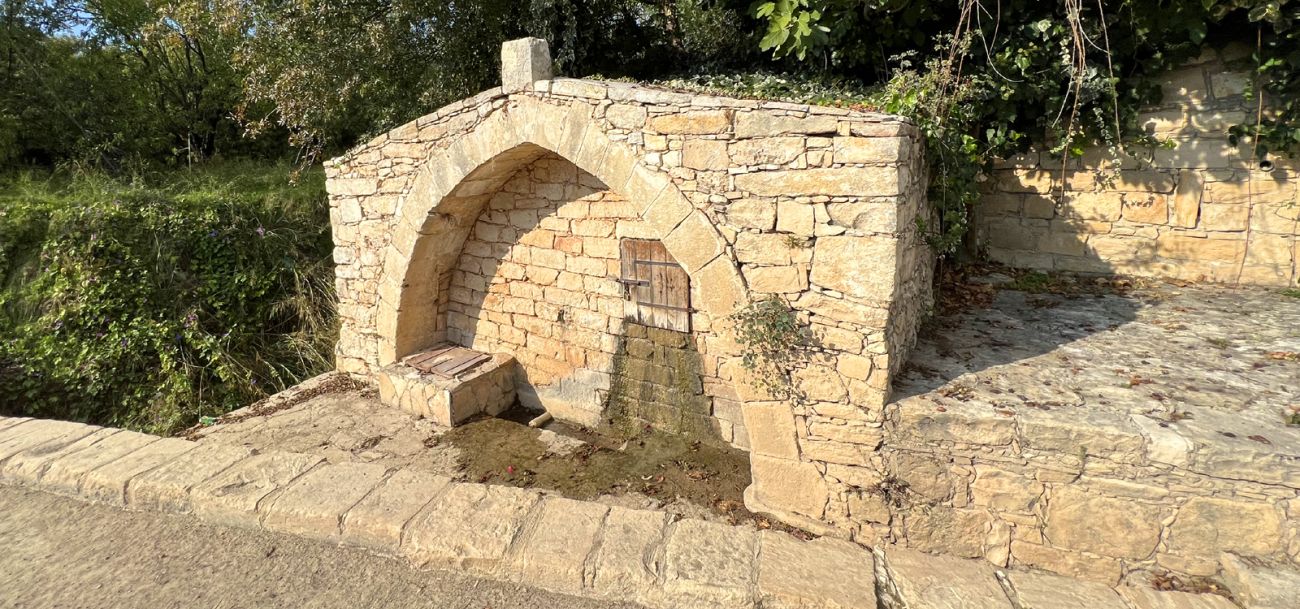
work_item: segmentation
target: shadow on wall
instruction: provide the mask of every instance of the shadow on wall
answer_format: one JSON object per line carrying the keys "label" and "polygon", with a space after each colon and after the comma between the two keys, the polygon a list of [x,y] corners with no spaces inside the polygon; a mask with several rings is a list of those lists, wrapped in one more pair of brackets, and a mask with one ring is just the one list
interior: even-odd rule
{"label": "shadow on wall", "polygon": [[[547,154],[517,169],[474,220],[449,282],[448,339],[480,351],[510,353],[518,363],[515,386],[521,403],[531,409],[545,409],[557,418],[589,427],[608,426],[624,433],[646,425],[718,444],[734,440],[734,422],[714,422],[711,401],[704,388],[703,362],[692,334],[626,320],[628,299],[622,279],[624,259],[621,236],[634,235],[643,226],[633,205],[593,176],[558,155]],[[689,319],[682,318],[676,327],[690,328]]]}
{"label": "shadow on wall", "polygon": [[[1090,335],[1110,331],[1135,320],[1143,301],[1127,289],[1128,282],[1113,276],[1122,272],[1083,243],[1090,221],[1051,206],[1051,217],[1032,225],[1017,236],[1002,236],[997,239],[1031,239],[1026,248],[1037,248],[1049,243],[1072,253],[1073,267],[1060,272],[1020,271],[965,277],[953,284],[941,286],[941,299],[956,303],[955,310],[939,312],[924,324],[903,371],[894,380],[891,402],[939,390],[961,376],[1042,356]],[[1020,196],[1022,205],[1033,206],[1052,199],[1053,195]]]}
{"label": "shadow on wall", "polygon": [[[1300,225],[1300,163],[1283,158],[1261,163],[1248,142],[1232,145],[1226,129],[1242,119],[1242,77],[1223,70],[1223,61],[1217,60],[1172,72],[1162,85],[1167,102],[1140,115],[1147,132],[1175,144],[1171,147],[1135,148],[1121,153],[1097,148],[1064,162],[1045,153],[1031,152],[998,162],[985,186],[974,223],[978,248],[991,259],[1017,268],[1098,276],[1114,274],[1221,283],[1284,286],[1296,284]],[[1125,297],[1026,295],[1001,291],[989,311],[968,313],[990,318],[982,331],[963,329],[962,315],[937,319],[919,343],[908,372],[896,384],[895,400],[938,388],[958,375],[1041,355],[1085,336],[1132,321],[1141,302]]]}
{"label": "shadow on wall", "polygon": [[[1231,45],[1163,76],[1161,106],[1146,109],[1137,117],[1148,134],[1171,145],[1123,150],[1089,149],[1081,158],[1065,161],[1036,151],[1002,161],[995,167],[979,207],[983,242],[992,258],[1016,267],[1084,272],[1117,272],[1134,275],[1231,284],[1288,286],[1300,281],[1297,267],[1300,214],[1300,160],[1273,156],[1258,159],[1256,147],[1245,137],[1234,146],[1227,131],[1256,113],[1257,101],[1244,94],[1251,77],[1243,64],[1252,50],[1246,45]],[[1065,191],[1064,201],[1051,196]]]}
{"label": "shadow on wall", "polygon": [[604,415],[606,422],[615,429],[629,435],[638,431],[644,425],[716,444],[721,442],[712,413],[711,400],[704,394],[701,358],[689,333],[651,327],[629,321],[624,326],[614,358],[611,383]]}

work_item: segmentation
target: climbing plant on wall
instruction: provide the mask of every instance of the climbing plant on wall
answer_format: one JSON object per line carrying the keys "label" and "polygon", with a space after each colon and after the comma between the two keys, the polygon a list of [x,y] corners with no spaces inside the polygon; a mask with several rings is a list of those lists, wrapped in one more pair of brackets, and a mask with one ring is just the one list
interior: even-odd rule
{"label": "climbing plant on wall", "polygon": [[775,58],[798,63],[804,70],[845,74],[888,82],[881,95],[864,101],[883,110],[912,116],[928,137],[932,174],[931,196],[942,215],[939,227],[928,227],[933,241],[943,251],[953,251],[965,233],[967,210],[976,198],[980,167],[994,157],[1012,154],[1034,144],[1044,144],[1060,157],[1080,156],[1086,146],[1099,145],[1115,149],[1134,142],[1151,144],[1136,124],[1137,110],[1159,101],[1158,75],[1201,54],[1209,46],[1229,41],[1248,41],[1255,47],[1251,59],[1259,83],[1246,96],[1266,95],[1269,113],[1260,112],[1231,130],[1234,137],[1251,136],[1256,154],[1297,152],[1300,145],[1300,3],[1293,0],[1212,0],[1186,1],[1102,0],[913,2],[905,0],[759,0],[750,7],[764,31],[760,46]]}

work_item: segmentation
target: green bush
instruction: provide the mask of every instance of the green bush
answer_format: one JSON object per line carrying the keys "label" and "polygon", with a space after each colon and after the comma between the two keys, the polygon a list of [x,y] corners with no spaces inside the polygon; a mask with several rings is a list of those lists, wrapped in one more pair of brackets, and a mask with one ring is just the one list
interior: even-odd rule
{"label": "green bush", "polygon": [[335,336],[328,211],[321,172],[310,173],[292,185],[288,167],[240,164],[124,182],[97,175],[17,175],[0,182],[0,412],[78,420],[167,434],[192,424],[202,415],[221,414],[328,368]]}

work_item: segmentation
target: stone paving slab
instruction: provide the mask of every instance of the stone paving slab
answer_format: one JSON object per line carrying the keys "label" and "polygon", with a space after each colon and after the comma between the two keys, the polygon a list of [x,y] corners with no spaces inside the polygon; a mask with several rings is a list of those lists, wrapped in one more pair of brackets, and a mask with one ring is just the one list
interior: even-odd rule
{"label": "stone paving slab", "polygon": [[[0,416],[0,443],[20,460],[0,464],[30,476],[40,462],[43,474],[30,478],[38,488],[142,509],[169,512],[192,511],[201,519],[243,528],[264,528],[369,547],[420,566],[462,569],[572,594],[635,602],[658,609],[877,609],[878,602],[887,609],[1232,609],[1235,605],[1220,597],[1107,586],[1058,576],[1012,571],[999,583],[999,575],[989,563],[893,549],[876,554],[849,542],[824,538],[808,542],[783,534],[688,519],[670,523],[670,514],[604,506],[508,487],[455,483],[442,476],[357,463],[322,465],[318,457],[282,452],[252,455],[246,450],[51,421],[13,423]],[[1223,560],[1231,588],[1248,609],[1296,609],[1297,574],[1225,556]]]}
{"label": "stone paving slab", "polygon": [[345,542],[396,555],[401,544],[403,530],[414,517],[451,483],[451,478],[414,470],[397,470],[373,491],[348,511],[343,520],[342,538]]}
{"label": "stone paving slab", "polygon": [[0,462],[5,462],[16,454],[48,442],[54,446],[54,451],[101,428],[76,423],[59,421],[37,421],[29,424],[21,425],[15,428],[11,432],[0,437]]}
{"label": "stone paving slab", "polygon": [[64,435],[60,439],[42,443],[17,453],[7,459],[0,468],[0,481],[11,484],[33,485],[39,480],[47,467],[55,460],[77,452],[121,432],[115,429],[100,428],[84,435],[77,433]]}
{"label": "stone paving slab", "polygon": [[259,505],[265,500],[269,506],[273,500],[272,495],[284,489],[292,482],[323,461],[321,457],[294,453],[266,453],[253,456],[243,460],[208,480],[193,487],[190,493],[195,512],[200,518],[221,524],[252,527],[259,524]]}
{"label": "stone paving slab", "polygon": [[1007,575],[1017,607],[1021,609],[1129,609],[1115,590],[1104,584],[1087,581],[1080,581],[1066,577],[1040,573],[1014,572]]}
{"label": "stone paving slab", "polygon": [[191,511],[190,489],[251,455],[247,449],[216,445],[198,447],[182,454],[160,466],[130,480],[126,488],[127,503],[131,508],[174,513],[187,513]]}
{"label": "stone paving slab", "polygon": [[409,524],[401,549],[402,553],[420,566],[441,567],[455,567],[484,572],[491,572],[502,560],[529,512],[540,500],[540,493],[509,487],[454,483]]}
{"label": "stone paving slab", "polygon": [[197,448],[197,444],[184,440],[173,438],[163,438],[145,447],[90,471],[82,479],[80,489],[81,496],[94,501],[120,506],[126,504],[126,489],[129,481],[137,476],[170,462],[186,452]]}
{"label": "stone paving slab", "polygon": [[515,544],[504,570],[508,576],[531,586],[571,594],[581,594],[586,578],[586,562],[598,542],[600,532],[609,508],[601,504],[573,500],[561,497],[546,497],[538,508],[535,516]]}
{"label": "stone paving slab", "polygon": [[864,553],[862,548],[850,542],[828,538],[805,542],[781,532],[761,531],[759,543],[758,592],[764,609],[876,609],[874,557]]}
{"label": "stone paving slab", "polygon": [[1220,560],[1227,586],[1241,603],[1250,609],[1295,609],[1300,606],[1300,572],[1292,570],[1284,570],[1265,564],[1260,564],[1249,561],[1228,553],[1220,555]]}
{"label": "stone paving slab", "polygon": [[665,538],[668,522],[668,513],[613,507],[606,517],[598,549],[588,562],[586,588],[598,596],[622,599],[643,597],[656,585],[659,569],[656,553]]}
{"label": "stone paving slab", "polygon": [[1159,591],[1148,588],[1140,588],[1132,586],[1121,586],[1118,590],[1119,594],[1135,609],[1239,609],[1235,603],[1223,597],[1211,594],[1196,594],[1174,591]]}
{"label": "stone paving slab", "polygon": [[46,468],[40,480],[42,488],[65,494],[78,492],[83,478],[87,473],[103,465],[110,463],[159,441],[157,437],[130,431],[121,431],[102,439],[91,446],[52,461]]}
{"label": "stone paving slab", "polygon": [[669,534],[664,557],[664,600],[673,607],[688,607],[742,606],[753,603],[758,542],[757,531],[696,520],[683,520],[676,523]]}
{"label": "stone paving slab", "polygon": [[898,604],[892,606],[910,609],[1012,609],[1012,604],[997,581],[993,567],[989,563],[944,556],[929,555],[912,550],[892,549],[884,553],[888,593]]}
{"label": "stone paving slab", "polygon": [[389,470],[382,466],[359,463],[324,464],[304,474],[285,488],[263,512],[261,525],[270,530],[317,539],[329,539],[340,535],[343,515],[375,489],[384,479]]}
{"label": "stone paving slab", "polygon": [[[20,419],[6,418],[7,421],[19,421],[15,423],[11,423],[0,429],[0,447],[4,447],[9,443],[20,437],[29,433],[33,430],[43,426],[39,421],[32,419]],[[30,422],[35,424],[30,425],[25,424]]]}

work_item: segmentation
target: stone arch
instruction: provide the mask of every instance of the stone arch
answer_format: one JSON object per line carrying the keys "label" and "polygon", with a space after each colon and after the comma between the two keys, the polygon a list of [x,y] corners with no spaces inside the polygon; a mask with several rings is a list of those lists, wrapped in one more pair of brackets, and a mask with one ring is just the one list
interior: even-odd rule
{"label": "stone arch", "polygon": [[738,267],[725,253],[726,243],[707,216],[693,206],[667,175],[644,167],[630,144],[608,138],[585,103],[565,106],[525,99],[515,107],[503,107],[445,147],[435,148],[423,163],[409,189],[397,204],[389,246],[384,254],[377,315],[380,365],[387,365],[438,340],[444,328],[439,304],[446,282],[435,280],[452,266],[469,231],[487,201],[520,168],[550,151],[585,171],[636,205],[641,219],[697,284],[707,286],[697,305],[714,319],[723,319],[749,299]]}

